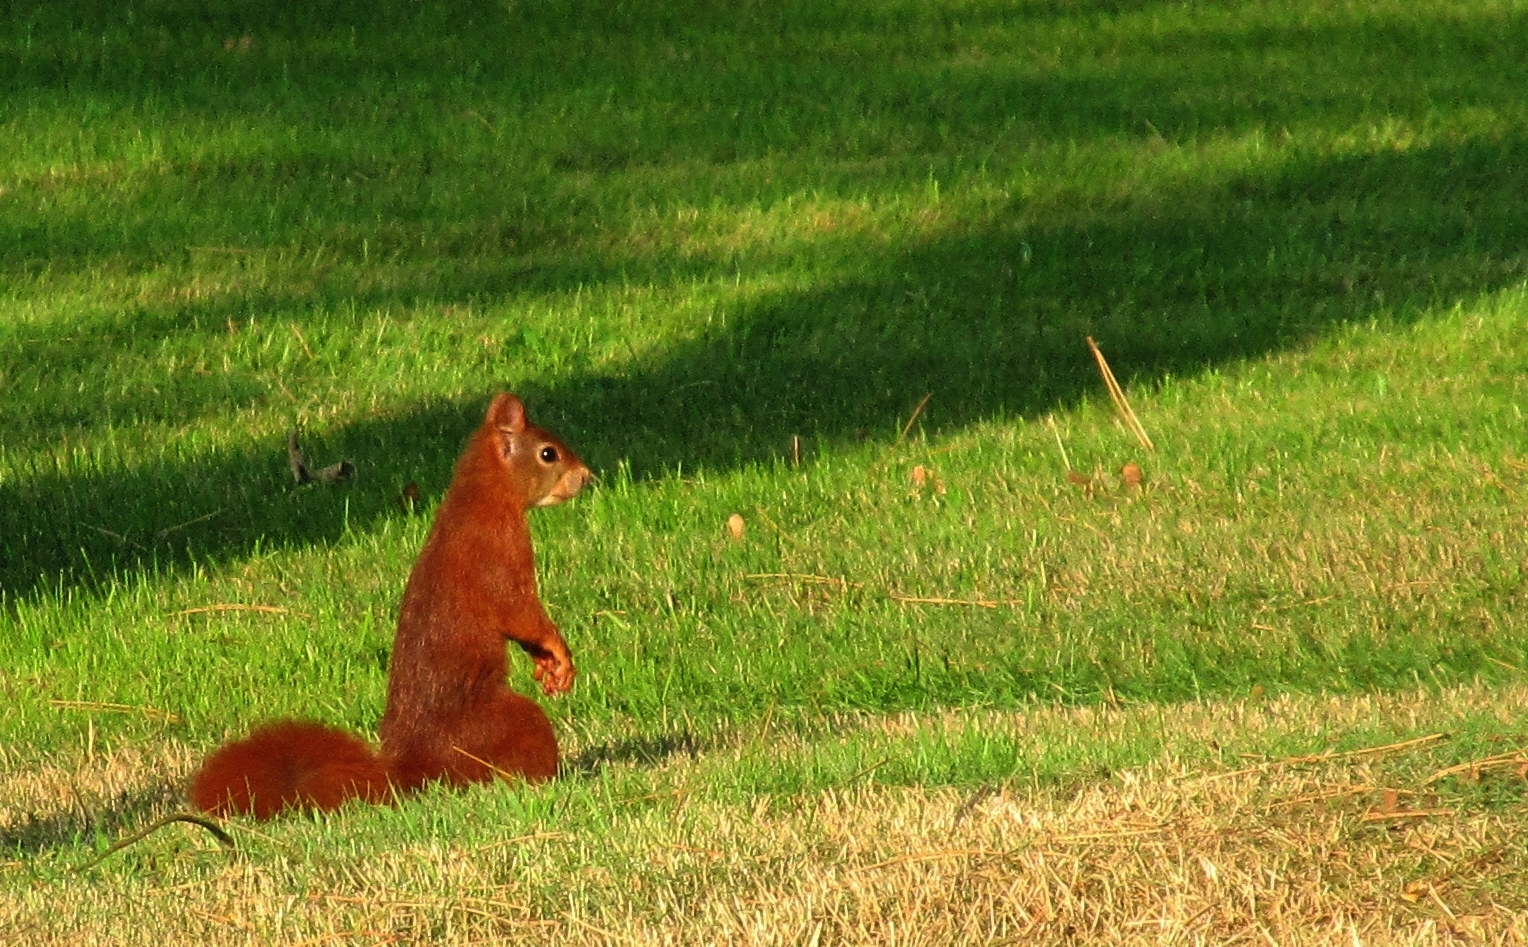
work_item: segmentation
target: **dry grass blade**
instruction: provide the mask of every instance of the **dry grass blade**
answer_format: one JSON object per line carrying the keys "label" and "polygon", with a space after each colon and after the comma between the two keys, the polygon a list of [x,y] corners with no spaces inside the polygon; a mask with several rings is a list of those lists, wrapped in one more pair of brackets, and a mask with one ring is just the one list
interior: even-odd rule
{"label": "dry grass blade", "polygon": [[292,333],[300,344],[307,357],[310,361],[316,358],[313,351],[298,326],[294,323],[289,323],[289,327]]}
{"label": "dry grass blade", "polygon": [[567,833],[559,832],[536,832],[497,841],[490,844],[478,847],[475,851],[480,854],[531,842],[565,839],[569,837]]}
{"label": "dry grass blade", "polygon": [[891,757],[886,757],[870,765],[863,768],[852,775],[848,779],[844,780],[842,784],[846,786],[852,785],[865,777],[887,765],[891,761]]}
{"label": "dry grass blade", "polygon": [[1058,427],[1057,426],[1053,415],[1047,415],[1047,422],[1054,436],[1063,460],[1063,464],[1069,475],[1071,474],[1072,468]]}
{"label": "dry grass blade", "polygon": [[1164,824],[1160,825],[1130,826],[1126,825],[1116,829],[1076,833],[1057,837],[1055,841],[1061,844],[1072,844],[1113,841],[1156,835],[1169,831],[1173,826]]}
{"label": "dry grass blade", "polygon": [[568,913],[566,919],[584,930],[597,936],[602,943],[626,942],[631,943],[639,943],[636,939],[630,936],[623,936],[614,932],[590,923]]}
{"label": "dry grass blade", "polygon": [[993,609],[1003,605],[1012,605],[1016,602],[1012,600],[999,601],[980,599],[959,599],[940,597],[921,597],[907,596],[896,593],[888,593],[889,599],[905,604],[912,604],[979,607]]}
{"label": "dry grass blade", "polygon": [[1366,813],[1361,817],[1361,821],[1366,823],[1396,819],[1417,819],[1433,817],[1451,817],[1456,814],[1456,810],[1447,808],[1431,808],[1429,809],[1401,810],[1386,811],[1377,810]]}
{"label": "dry grass blade", "polygon": [[1113,403],[1127,426],[1146,450],[1154,451],[1154,445],[1135,414],[1113,374],[1101,351],[1091,336],[1086,341],[1096,361]]}
{"label": "dry grass blade", "polygon": [[1332,752],[1271,760],[1249,767],[1195,778],[1200,781],[1213,782],[1266,771],[1278,767],[1332,762],[1384,754],[1417,747],[1435,742],[1444,738],[1444,733],[1434,733],[1420,737],[1383,745],[1338,753]]}
{"label": "dry grass blade", "polygon": [[451,750],[483,766],[500,778],[508,782],[513,782],[521,778],[518,774],[505,770],[459,746],[452,745]]}
{"label": "dry grass blade", "polygon": [[983,849],[951,849],[933,851],[909,853],[880,861],[873,864],[854,867],[849,873],[854,874],[871,872],[894,866],[923,862],[956,859],[989,858],[1002,858],[1005,852]]}
{"label": "dry grass blade", "polygon": [[156,532],[156,538],[162,540],[176,532],[207,521],[216,517],[224,511],[219,509],[187,521],[164,528]]}
{"label": "dry grass blade", "polygon": [[750,580],[761,580],[792,581],[813,584],[834,585],[844,589],[852,588],[856,589],[863,588],[862,583],[858,583],[837,577],[803,573],[748,573],[741,577]]}
{"label": "dry grass blade", "polygon": [[901,430],[892,448],[900,445],[925,408],[932,396],[932,391],[923,397],[915,408],[908,420]]}
{"label": "dry grass blade", "polygon": [[1445,734],[1438,732],[1419,737],[1382,745],[1337,753],[1325,753],[1287,758],[1286,763],[1310,763],[1352,759],[1395,752],[1400,750],[1414,748],[1444,739]]}
{"label": "dry grass blade", "polygon": [[221,603],[191,608],[170,613],[169,617],[182,617],[200,614],[212,614],[236,612],[248,612],[268,614],[293,615],[308,619],[313,618],[310,614],[291,610],[282,607],[265,605],[233,603]]}
{"label": "dry grass blade", "polygon": [[1477,773],[1484,769],[1509,766],[1528,766],[1528,749],[1520,749],[1444,768],[1432,774],[1422,783],[1425,786],[1452,775],[1465,772]]}
{"label": "dry grass blade", "polygon": [[140,714],[147,717],[173,723],[184,723],[183,718],[176,714],[152,707],[105,702],[58,699],[49,699],[48,704],[57,709],[63,709],[125,714]]}
{"label": "dry grass blade", "polygon": [[1377,791],[1378,787],[1370,784],[1360,784],[1326,788],[1308,794],[1282,799],[1267,806],[1270,811],[1274,809],[1302,805],[1320,801],[1333,800],[1351,796],[1364,795]]}

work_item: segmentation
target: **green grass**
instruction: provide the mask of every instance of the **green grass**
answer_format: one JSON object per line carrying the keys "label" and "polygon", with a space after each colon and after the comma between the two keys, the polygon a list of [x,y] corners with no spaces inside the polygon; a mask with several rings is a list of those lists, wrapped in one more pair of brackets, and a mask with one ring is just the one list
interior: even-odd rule
{"label": "green grass", "polygon": [[[585,497],[533,517],[544,594],[582,672],[570,697],[547,705],[567,749],[569,777],[547,789],[472,792],[271,831],[330,860],[446,838],[567,830],[585,841],[616,833],[625,809],[680,794],[723,807],[798,806],[846,787],[1009,787],[1059,797],[1165,759],[1205,769],[1403,739],[1443,724],[1399,716],[1406,700],[1518,685],[1528,664],[1528,458],[1522,413],[1528,390],[1528,9],[1522,2],[932,3],[336,3],[51,5],[0,22],[0,784],[0,846],[59,885],[61,864],[167,806],[196,756],[258,720],[292,713],[375,732],[397,599],[458,450],[494,390],[517,390],[601,475]],[[1377,724],[1315,717],[1279,732],[1188,746],[1148,727],[1119,737],[1012,723],[1060,706],[1137,712],[1311,695],[1389,702]],[[1525,742],[1519,705],[1479,699],[1401,782]],[[136,758],[90,803],[39,803],[28,779]],[[296,425],[314,462],[351,458],[361,475],[349,488],[292,488],[282,448]],[[1145,453],[1115,419],[1083,339],[1106,352],[1158,449]],[[1457,789],[1462,812],[1510,812],[1520,784]],[[426,497],[417,516],[398,503],[411,481]],[[1146,470],[1138,493],[1117,476],[1129,461]]]}

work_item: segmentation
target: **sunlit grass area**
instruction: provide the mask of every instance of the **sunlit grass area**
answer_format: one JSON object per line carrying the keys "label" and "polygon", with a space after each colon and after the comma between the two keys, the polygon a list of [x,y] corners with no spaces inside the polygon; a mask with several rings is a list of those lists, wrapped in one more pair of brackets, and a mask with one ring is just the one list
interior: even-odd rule
{"label": "sunlit grass area", "polygon": [[[0,30],[0,858],[0,932],[39,943],[165,941],[143,918],[194,900],[174,936],[213,942],[576,940],[877,942],[916,927],[930,943],[1230,941],[1420,943],[1462,931],[1521,941],[1521,768],[1528,457],[1522,413],[1528,394],[1528,9],[1521,3],[1091,3],[567,4],[62,4],[16,14]],[[565,776],[551,786],[426,795],[401,806],[237,829],[242,861],[181,825],[75,876],[110,841],[178,808],[184,776],[213,745],[270,716],[303,715],[375,735],[399,593],[461,446],[493,392],[508,389],[582,454],[600,480],[571,505],[533,515],[542,591],[581,668],[575,692],[546,705],[565,747]],[[353,485],[294,487],[285,453],[293,429],[313,462],[353,461]],[[1118,420],[1084,340],[1104,350],[1156,448],[1148,451]]]}

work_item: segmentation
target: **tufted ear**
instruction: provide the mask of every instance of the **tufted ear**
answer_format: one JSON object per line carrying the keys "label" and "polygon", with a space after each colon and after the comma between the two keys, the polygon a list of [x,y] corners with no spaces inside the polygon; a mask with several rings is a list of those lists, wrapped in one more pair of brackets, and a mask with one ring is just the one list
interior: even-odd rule
{"label": "tufted ear", "polygon": [[496,396],[489,407],[486,420],[491,425],[497,429],[512,434],[518,434],[525,429],[527,422],[523,401],[512,393],[503,393]]}

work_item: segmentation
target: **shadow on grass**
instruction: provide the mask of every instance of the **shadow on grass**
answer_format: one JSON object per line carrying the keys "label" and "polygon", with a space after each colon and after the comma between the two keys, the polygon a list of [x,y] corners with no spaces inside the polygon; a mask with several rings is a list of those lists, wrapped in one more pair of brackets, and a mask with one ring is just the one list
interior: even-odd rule
{"label": "shadow on grass", "polygon": [[[825,446],[892,434],[926,393],[933,430],[1064,408],[1097,387],[1081,340],[1096,337],[1121,375],[1140,384],[1278,350],[1352,321],[1406,320],[1520,283],[1528,273],[1528,140],[1522,133],[1316,158],[1272,130],[1341,127],[1394,115],[1421,125],[1438,109],[1504,111],[1519,100],[1528,22],[1493,13],[1324,14],[1311,25],[1261,9],[1248,25],[1225,15],[1141,25],[1122,53],[1108,19],[1154,7],[1151,3],[1035,3],[962,9],[962,22],[933,6],[668,4],[518,3],[511,18],[475,4],[324,4],[297,15],[281,4],[217,4],[200,11],[60,5],[8,23],[4,92],[83,121],[142,128],[163,115],[232,114],[255,125],[225,164],[194,159],[144,183],[82,153],[80,181],[29,173],[0,199],[0,273],[143,273],[228,239],[259,246],[444,255],[459,266],[405,268],[395,282],[362,287],[249,283],[225,298],[192,297],[33,332],[5,356],[50,366],[57,378],[100,376],[121,347],[149,357],[165,338],[206,339],[254,313],[285,312],[296,326],[322,299],[359,315],[391,307],[442,307],[522,293],[642,282],[671,287],[733,271],[735,259],[676,260],[600,242],[605,210],[673,185],[700,202],[705,186],[679,183],[691,168],[782,159],[779,172],[733,180],[723,202],[738,205],[816,190],[851,197],[903,193],[932,169],[992,161],[1022,171],[1029,143],[1143,140],[1159,132],[1191,150],[1197,140],[1267,128],[1272,157],[1252,172],[1062,206],[1011,200],[914,244],[874,249],[826,240],[819,289],[779,293],[726,313],[725,327],[607,375],[585,372],[522,388],[538,420],[563,434],[597,470],[624,460],[639,479],[677,468],[723,471],[783,456],[794,435]],[[436,496],[490,392],[462,401],[439,400],[360,420],[308,445],[313,459],[353,458],[362,474],[354,488],[292,490],[280,442],[82,472],[35,469],[0,484],[0,591],[8,602],[102,586],[115,578],[235,560],[262,546],[326,543],[400,512],[397,493],[411,480]],[[61,437],[88,416],[181,423],[267,396],[253,376],[179,374],[155,391],[103,385],[100,400],[79,399],[63,381],[41,396],[24,437]],[[523,156],[529,181],[562,189],[542,202],[500,181],[505,167],[473,164],[506,145],[502,128],[522,113],[544,133]],[[1056,50],[1006,47],[1075,16],[1076,69]],[[311,147],[259,132],[316,108]],[[87,206],[90,195],[120,202],[120,222]],[[386,140],[333,133],[351,119]],[[443,186],[431,182],[453,154],[465,155]],[[511,221],[502,203],[531,208]]]}
{"label": "shadow on grass", "polygon": [[1528,138],[1325,162],[1292,161],[1281,175],[1194,185],[1201,193],[1165,194],[1086,224],[1031,215],[1019,203],[1004,208],[982,226],[956,232],[874,263],[872,271],[817,292],[780,294],[733,318],[725,331],[681,345],[619,377],[583,377],[535,393],[567,418],[561,422],[598,461],[627,456],[639,476],[670,467],[723,468],[785,456],[792,434],[838,444],[867,432],[889,438],[924,394],[933,393],[925,418],[936,429],[952,429],[995,416],[1034,415],[1073,403],[1100,385],[1083,340],[1095,336],[1123,377],[1146,383],[1276,351],[1354,321],[1404,322],[1528,278],[1528,228],[1516,190],[1528,186]]}
{"label": "shadow on grass", "polygon": [[563,776],[587,779],[597,777],[608,765],[633,764],[646,768],[657,767],[676,756],[695,757],[720,747],[736,743],[731,732],[708,732],[686,729],[652,736],[626,738],[595,746],[587,747],[565,760],[562,769]]}
{"label": "shadow on grass", "polygon": [[[1081,340],[1097,337],[1121,375],[1141,383],[1275,351],[1352,321],[1403,321],[1521,282],[1528,274],[1528,139],[1517,137],[1319,161],[1295,155],[1268,172],[1141,198],[1083,222],[1047,217],[1018,201],[996,210],[986,220],[870,261],[823,290],[776,295],[727,316],[726,327],[608,376],[586,375],[524,391],[539,421],[562,433],[597,470],[624,460],[639,479],[676,468],[722,470],[782,457],[794,434],[823,445],[891,435],[924,393],[934,393],[925,418],[933,430],[951,430],[983,419],[1043,413],[1075,402],[1098,385]],[[354,489],[292,490],[282,444],[265,444],[192,462],[168,461],[69,476],[47,471],[0,485],[0,576],[9,599],[99,583],[117,575],[235,559],[261,544],[322,543],[399,511],[397,493],[411,479],[437,495],[487,397],[420,404],[398,415],[366,418],[309,447],[314,460],[350,456],[363,472]],[[162,511],[157,521],[144,525],[128,509]],[[447,286],[420,286],[417,295],[449,294]]]}
{"label": "shadow on grass", "polygon": [[30,856],[53,850],[77,849],[81,842],[94,836],[110,842],[184,805],[184,786],[167,781],[124,791],[103,804],[87,807],[81,804],[69,809],[45,814],[32,814],[19,824],[0,828],[0,851]]}

